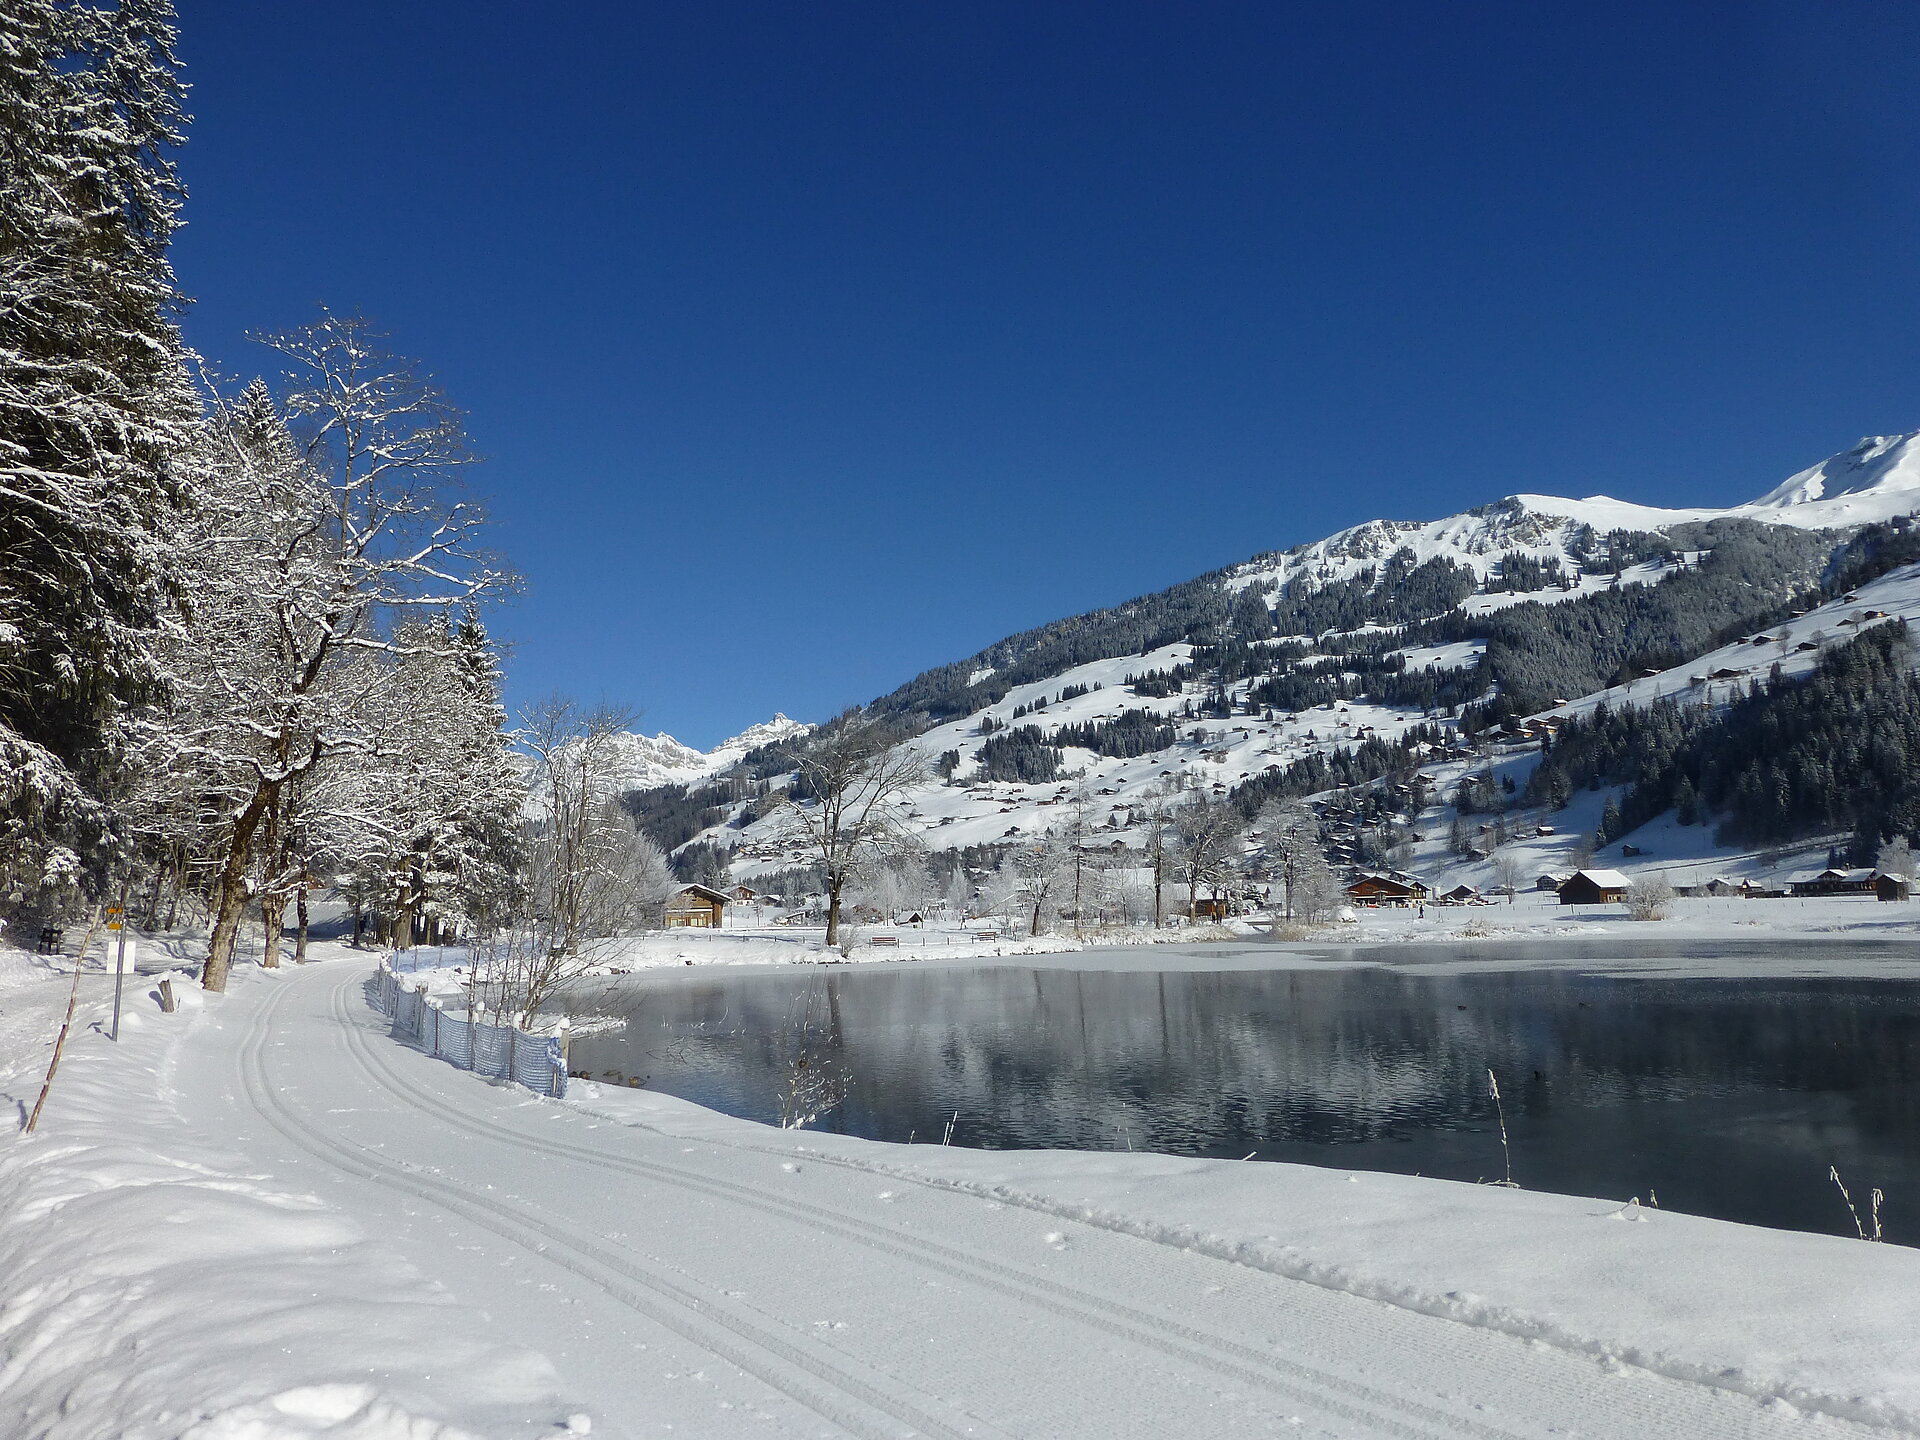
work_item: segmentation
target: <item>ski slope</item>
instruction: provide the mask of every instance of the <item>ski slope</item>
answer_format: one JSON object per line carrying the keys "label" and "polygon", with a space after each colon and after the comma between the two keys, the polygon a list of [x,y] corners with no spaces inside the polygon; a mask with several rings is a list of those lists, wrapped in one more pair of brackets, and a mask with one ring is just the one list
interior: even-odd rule
{"label": "ski slope", "polygon": [[[241,971],[235,993],[180,1017],[142,1016],[120,1049],[89,1032],[39,1137],[0,1148],[0,1434],[23,1437],[398,1440],[584,1433],[619,1436],[1099,1437],[1298,1435],[1509,1440],[1552,1435],[1738,1437],[1883,1435],[1917,1412],[1899,1354],[1920,1258],[1905,1250],[1665,1216],[1645,1225],[1596,1202],[1387,1176],[1124,1155],[1018,1155],[881,1145],[753,1126],[662,1097],[616,1093],[560,1104],[489,1084],[395,1045],[362,998],[365,956],[276,973]],[[1581,1294],[1611,1303],[1662,1276],[1690,1299],[1643,1317],[1628,1302],[1614,1323],[1644,1341],[1581,1339]],[[1379,1265],[1456,1269],[1453,1290],[1385,1282]],[[1507,1293],[1532,1278],[1534,1314]]]}

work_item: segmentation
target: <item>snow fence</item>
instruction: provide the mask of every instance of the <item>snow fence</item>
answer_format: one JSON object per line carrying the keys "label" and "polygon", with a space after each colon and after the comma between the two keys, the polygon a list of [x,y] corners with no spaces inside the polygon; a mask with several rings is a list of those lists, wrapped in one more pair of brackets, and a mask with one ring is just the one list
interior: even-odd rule
{"label": "snow fence", "polygon": [[432,1056],[489,1077],[522,1085],[538,1094],[564,1098],[567,1079],[564,1051],[558,1038],[533,1034],[510,1026],[473,1022],[442,1010],[422,988],[411,989],[385,957],[367,983],[368,1000],[376,1010],[390,1018],[393,1038]]}

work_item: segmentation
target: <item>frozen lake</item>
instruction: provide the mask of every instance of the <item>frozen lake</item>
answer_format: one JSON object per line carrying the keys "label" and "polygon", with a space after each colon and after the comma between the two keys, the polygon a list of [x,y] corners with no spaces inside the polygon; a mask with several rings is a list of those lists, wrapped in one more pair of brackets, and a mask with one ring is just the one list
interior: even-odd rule
{"label": "frozen lake", "polygon": [[[604,1015],[573,1042],[572,1067],[600,1081],[642,1083],[727,1113],[773,1123],[807,1113],[814,1128],[875,1139],[997,1148],[1121,1149],[1390,1171],[1476,1182],[1507,1174],[1487,1071],[1499,1077],[1515,1182],[1530,1188],[1647,1202],[1692,1213],[1785,1228],[1853,1234],[1853,1223],[1827,1169],[1836,1165],[1868,1221],[1868,1191],[1882,1188],[1887,1239],[1920,1244],[1920,985],[1911,979],[1817,973],[1881,951],[1852,944],[1673,947],[1674,965],[1619,971],[1545,943],[1501,946],[1494,969],[1483,949],[1401,951],[1394,965],[1315,964],[1282,969],[1144,969],[1152,954],[1125,956],[1123,968],[1063,968],[1091,954],[1044,965],[908,965],[667,975],[617,986],[595,1002]],[[1259,951],[1227,947],[1186,951],[1181,966],[1258,965]],[[1705,976],[1716,965],[1761,973]],[[1883,950],[1889,963],[1911,954],[1903,945]]]}

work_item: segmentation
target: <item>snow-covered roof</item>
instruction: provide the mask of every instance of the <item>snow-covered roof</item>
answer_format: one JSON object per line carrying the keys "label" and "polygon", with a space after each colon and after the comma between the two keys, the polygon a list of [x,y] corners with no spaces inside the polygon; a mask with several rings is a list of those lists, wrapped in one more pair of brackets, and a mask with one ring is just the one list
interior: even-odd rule
{"label": "snow-covered roof", "polygon": [[1583,877],[1601,888],[1628,888],[1632,883],[1629,877],[1620,871],[1612,869],[1584,870],[1576,872],[1576,876]]}

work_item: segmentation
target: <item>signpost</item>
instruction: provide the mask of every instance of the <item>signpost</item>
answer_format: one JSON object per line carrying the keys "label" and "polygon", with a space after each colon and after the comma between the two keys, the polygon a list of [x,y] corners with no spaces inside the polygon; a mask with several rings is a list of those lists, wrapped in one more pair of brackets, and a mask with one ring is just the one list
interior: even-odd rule
{"label": "signpost", "polygon": [[117,1043],[121,1014],[125,974],[131,961],[130,950],[124,923],[124,910],[127,898],[127,886],[123,883],[120,904],[108,908],[108,928],[111,940],[117,942],[115,970],[114,1006],[109,1038]]}

